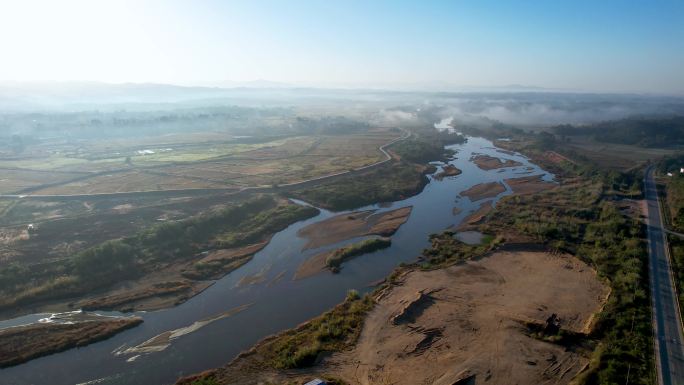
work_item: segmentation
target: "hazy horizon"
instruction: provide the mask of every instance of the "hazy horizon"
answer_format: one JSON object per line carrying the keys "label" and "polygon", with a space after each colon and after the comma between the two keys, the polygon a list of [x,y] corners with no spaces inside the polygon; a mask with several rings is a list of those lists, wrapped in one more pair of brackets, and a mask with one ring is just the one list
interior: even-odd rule
{"label": "hazy horizon", "polygon": [[409,1],[368,3],[356,1],[336,4],[312,1],[292,3],[279,1],[242,2],[196,1],[61,1],[30,0],[19,2],[5,2],[0,5],[0,41],[4,49],[0,70],[0,80],[19,82],[52,81],[91,81],[111,83],[146,83],[223,87],[243,83],[269,83],[308,87],[449,90],[459,88],[503,88],[515,85],[559,91],[676,94],[684,94],[684,3],[666,0],[656,2],[584,1],[563,4],[535,1],[522,4],[510,2],[430,2],[430,6]]}

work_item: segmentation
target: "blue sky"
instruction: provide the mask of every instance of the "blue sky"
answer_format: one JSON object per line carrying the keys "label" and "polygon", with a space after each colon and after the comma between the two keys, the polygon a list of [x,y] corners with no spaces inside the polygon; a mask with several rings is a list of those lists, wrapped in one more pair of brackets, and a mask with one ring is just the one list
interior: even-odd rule
{"label": "blue sky", "polygon": [[0,2],[0,46],[3,50],[0,77],[5,80],[92,80],[114,82],[157,82],[191,84],[262,79],[307,85],[412,87],[417,86],[499,86],[513,84],[594,91],[630,91],[684,94],[684,1],[671,0],[523,1],[319,1],[117,0],[8,1]]}

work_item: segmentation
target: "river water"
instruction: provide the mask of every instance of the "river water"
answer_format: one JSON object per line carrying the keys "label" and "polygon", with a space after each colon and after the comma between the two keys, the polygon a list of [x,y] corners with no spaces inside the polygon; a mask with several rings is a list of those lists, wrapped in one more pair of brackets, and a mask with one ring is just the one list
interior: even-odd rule
{"label": "river water", "polygon": [[[37,359],[15,367],[0,370],[0,384],[26,385],[31,384],[171,384],[180,376],[223,365],[265,336],[290,328],[325,311],[343,300],[348,290],[356,289],[362,292],[372,290],[372,285],[387,276],[399,263],[415,261],[421,250],[428,246],[428,235],[458,224],[484,202],[497,200],[511,193],[510,187],[496,197],[473,202],[459,193],[477,184],[530,175],[543,175],[543,180],[552,181],[554,176],[531,163],[521,154],[510,155],[499,150],[487,139],[470,137],[465,144],[448,146],[457,152],[455,159],[449,162],[463,171],[462,175],[436,180],[432,179],[421,193],[408,199],[387,204],[366,206],[358,209],[375,209],[380,212],[413,205],[409,220],[393,235],[391,247],[347,261],[339,274],[324,273],[297,281],[291,279],[299,264],[307,258],[324,250],[360,240],[352,239],[324,248],[301,251],[306,241],[297,236],[297,230],[337,214],[324,210],[316,217],[296,223],[275,235],[270,243],[248,263],[220,280],[199,295],[176,307],[159,311],[135,313],[145,319],[144,323],[102,342]],[[523,166],[487,171],[482,170],[469,160],[473,154],[484,154],[519,161]],[[169,330],[176,330],[175,336],[164,350],[145,353],[125,351]],[[38,314],[0,322],[0,327],[35,321],[50,315]],[[250,284],[239,284],[244,277],[255,277]],[[247,309],[231,314],[224,313],[240,307]],[[462,211],[454,216],[453,207],[457,207]]]}

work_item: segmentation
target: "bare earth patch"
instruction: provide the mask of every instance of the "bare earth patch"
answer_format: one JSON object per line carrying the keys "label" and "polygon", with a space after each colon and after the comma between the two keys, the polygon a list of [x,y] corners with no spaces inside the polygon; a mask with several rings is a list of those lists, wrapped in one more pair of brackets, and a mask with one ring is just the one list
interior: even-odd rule
{"label": "bare earth patch", "polygon": [[476,201],[497,196],[498,195],[506,190],[505,186],[499,182],[491,182],[489,183],[481,183],[474,186],[460,193],[461,197],[462,196],[468,197],[471,201]]}
{"label": "bare earth patch", "polygon": [[435,179],[440,180],[441,180],[445,177],[454,176],[460,175],[463,171],[452,165],[447,165],[445,166],[444,166],[442,171],[441,171],[435,175]]}
{"label": "bare earth patch", "polygon": [[609,293],[592,268],[571,255],[550,254],[536,244],[515,244],[474,261],[433,271],[410,270],[394,280],[392,285],[375,294],[375,305],[366,316],[361,333],[353,347],[320,356],[312,368],[277,370],[264,360],[282,338],[292,338],[307,327],[307,322],[295,330],[268,337],[224,367],[183,379],[179,383],[188,384],[197,379],[208,378],[218,384],[304,383],[314,378],[335,377],[351,385],[394,384],[398,385],[431,384],[441,385],[466,384],[568,384],[588,364],[591,351],[578,345],[571,348],[530,336],[528,324],[542,325],[553,312],[561,319],[561,329],[580,335],[591,332],[594,315],[601,310]]}
{"label": "bare earth patch", "polygon": [[411,213],[412,207],[411,206],[380,213],[374,213],[375,210],[361,211],[345,214],[341,214],[317,223],[312,224],[299,230],[298,235],[309,240],[303,249],[312,249],[332,244],[352,238],[369,235],[390,236],[396,232],[403,223],[405,223]]}
{"label": "bare earth patch", "polygon": [[471,160],[480,168],[484,170],[490,170],[502,168],[522,166],[522,163],[509,159],[502,159],[494,157],[487,155],[481,154],[472,157]]}
{"label": "bare earth patch", "polygon": [[464,219],[461,224],[458,228],[459,231],[469,228],[471,226],[476,225],[482,222],[485,218],[493,209],[493,205],[491,201],[488,201],[481,204],[478,210],[477,210]]}
{"label": "bare earth patch", "polygon": [[293,278],[294,280],[298,280],[306,278],[320,273],[326,270],[327,267],[326,262],[327,257],[333,253],[333,251],[327,251],[325,252],[319,253],[307,259],[300,264]]}
{"label": "bare earth patch", "polygon": [[561,317],[563,329],[581,333],[588,332],[594,312],[600,311],[609,290],[598,280],[594,271],[584,263],[569,255],[554,255],[538,251],[499,251],[489,257],[440,270],[424,272],[415,271],[408,274],[379,301],[366,320],[360,339],[352,351],[335,354],[323,362],[319,372],[339,377],[351,384],[453,384],[472,377],[479,383],[506,384],[567,384],[589,361],[582,351],[572,351],[561,346],[529,337],[521,323],[526,322],[543,323],[552,312]]}
{"label": "bare earth patch", "polygon": [[532,194],[551,189],[557,186],[555,183],[549,182],[542,180],[542,175],[532,176],[516,178],[506,179],[505,182],[512,190],[514,194]]}

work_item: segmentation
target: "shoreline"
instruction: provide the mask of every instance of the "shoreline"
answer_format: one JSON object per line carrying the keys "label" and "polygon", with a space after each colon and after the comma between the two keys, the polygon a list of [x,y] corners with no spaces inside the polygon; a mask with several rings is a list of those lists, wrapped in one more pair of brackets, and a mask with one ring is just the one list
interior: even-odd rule
{"label": "shoreline", "polygon": [[114,319],[91,320],[72,323],[39,323],[12,327],[0,330],[0,368],[15,366],[37,358],[88,345],[111,337],[123,331],[137,326],[144,322],[141,317],[118,317]]}

